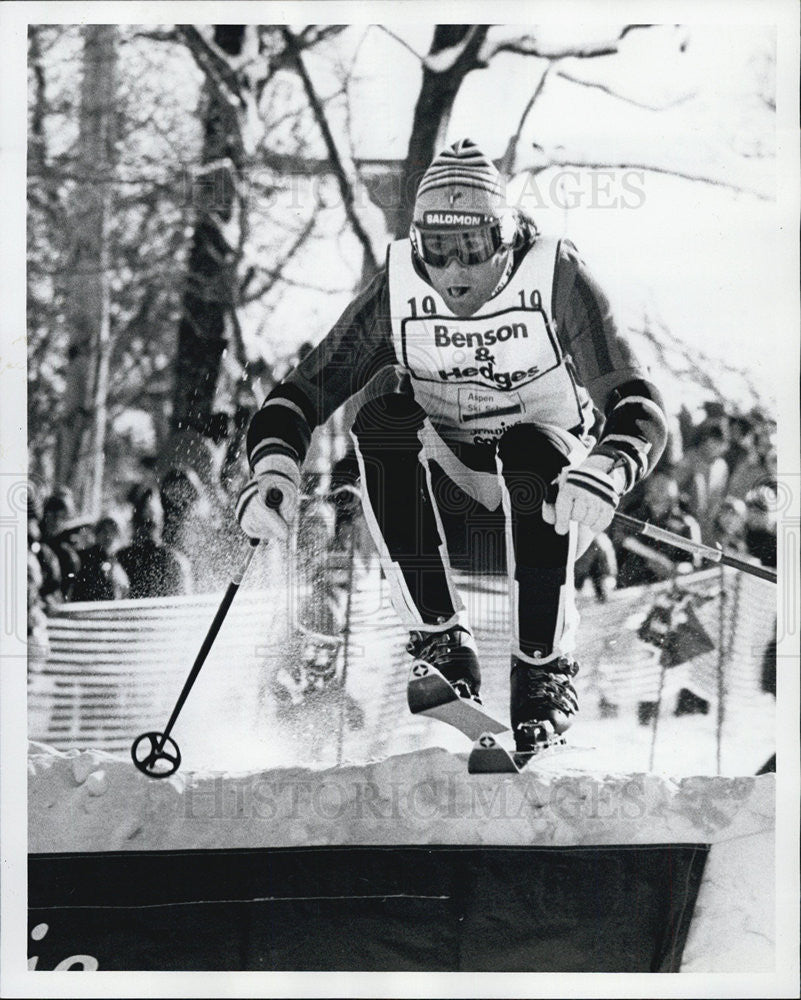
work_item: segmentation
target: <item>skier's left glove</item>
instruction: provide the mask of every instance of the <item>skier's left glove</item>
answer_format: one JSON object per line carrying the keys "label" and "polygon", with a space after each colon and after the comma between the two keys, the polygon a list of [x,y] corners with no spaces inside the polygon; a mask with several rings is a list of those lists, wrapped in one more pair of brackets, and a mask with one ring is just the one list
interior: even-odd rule
{"label": "skier's left glove", "polygon": [[543,517],[548,523],[552,523],[557,534],[567,534],[571,520],[585,526],[596,534],[605,530],[611,522],[622,495],[625,481],[623,469],[616,466],[609,457],[590,455],[577,467],[563,469],[558,481],[558,491],[553,509],[543,505]]}

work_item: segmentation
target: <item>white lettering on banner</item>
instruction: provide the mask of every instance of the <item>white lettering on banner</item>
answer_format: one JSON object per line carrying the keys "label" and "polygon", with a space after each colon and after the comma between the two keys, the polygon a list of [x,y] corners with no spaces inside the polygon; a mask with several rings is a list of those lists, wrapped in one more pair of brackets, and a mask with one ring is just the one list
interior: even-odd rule
{"label": "white lettering on banner", "polygon": [[[65,958],[55,966],[54,971],[97,971],[99,967],[97,959],[89,955],[77,954]],[[35,926],[30,933],[31,938],[36,941],[41,941],[49,931],[49,925],[44,922]],[[28,958],[27,967],[29,971],[37,970],[38,956],[32,956]]]}

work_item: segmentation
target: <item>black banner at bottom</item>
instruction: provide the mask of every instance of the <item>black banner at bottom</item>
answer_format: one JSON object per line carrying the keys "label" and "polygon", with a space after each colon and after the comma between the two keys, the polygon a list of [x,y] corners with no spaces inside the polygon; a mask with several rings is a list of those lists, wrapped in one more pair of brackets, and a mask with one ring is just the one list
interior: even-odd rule
{"label": "black banner at bottom", "polygon": [[219,851],[34,855],[29,858],[29,968],[169,971],[253,970],[346,971],[678,972],[708,849],[701,844],[601,848],[409,847],[341,847]]}

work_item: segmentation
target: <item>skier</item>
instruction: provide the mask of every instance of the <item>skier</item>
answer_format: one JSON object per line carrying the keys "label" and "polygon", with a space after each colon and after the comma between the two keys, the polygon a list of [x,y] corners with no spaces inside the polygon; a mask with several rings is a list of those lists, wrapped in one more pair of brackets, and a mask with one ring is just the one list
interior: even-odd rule
{"label": "skier", "polygon": [[[562,734],[579,708],[572,680],[579,668],[573,654],[577,622],[573,598],[573,562],[594,537],[610,524],[620,498],[654,467],[666,444],[666,421],[660,394],[617,329],[606,298],[570,241],[542,238],[532,220],[506,203],[501,175],[473,141],[464,138],[436,155],[418,187],[409,237],[389,244],[386,265],[349,306],[323,341],[272,391],[250,424],[247,444],[253,478],[238,499],[237,516],[249,536],[285,538],[297,515],[301,467],[312,429],[357,392],[361,403],[352,428],[360,470],[364,513],[390,587],[393,606],[410,633],[409,653],[439,670],[465,702],[479,702],[480,672],[476,648],[464,607],[452,583],[438,512],[432,496],[429,464],[433,459],[461,489],[492,511],[503,505],[507,526],[507,561],[512,585],[511,722],[518,751],[535,750],[546,732]],[[267,497],[280,491],[280,507],[269,507]]]}

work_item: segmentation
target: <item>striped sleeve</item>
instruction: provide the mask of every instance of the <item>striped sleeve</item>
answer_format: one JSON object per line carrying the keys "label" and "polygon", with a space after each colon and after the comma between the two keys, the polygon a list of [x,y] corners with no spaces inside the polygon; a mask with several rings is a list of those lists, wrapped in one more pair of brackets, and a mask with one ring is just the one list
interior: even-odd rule
{"label": "striped sleeve", "polygon": [[648,379],[634,379],[620,385],[611,393],[607,403],[605,419],[598,443],[592,453],[611,457],[622,465],[626,471],[627,491],[654,469],[664,450],[667,439],[667,423],[659,390]]}
{"label": "striped sleeve", "polygon": [[272,454],[285,454],[302,464],[308,450],[312,431],[352,396],[364,387],[380,370],[396,363],[392,339],[387,274],[384,268],[351,303],[325,338],[274,388],[250,423],[247,435],[247,453],[251,470],[260,458]]}
{"label": "striped sleeve", "polygon": [[627,491],[652,470],[663,453],[667,439],[667,421],[661,394],[636,356],[630,344],[618,329],[608,298],[592,276],[572,243],[562,239],[557,254],[553,294],[553,312],[560,341],[572,358],[579,381],[584,385],[604,420],[594,453],[611,457],[626,470]]}

